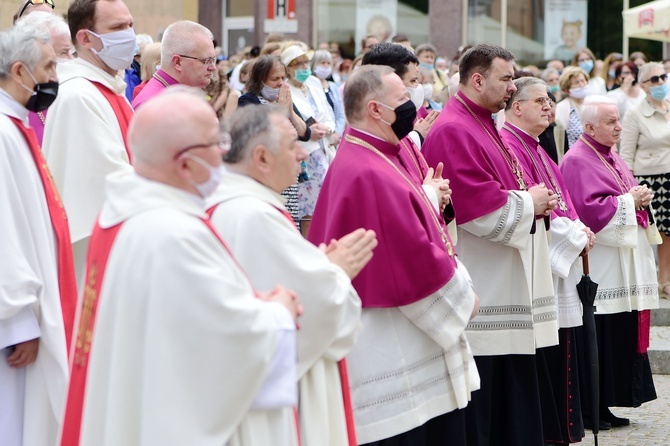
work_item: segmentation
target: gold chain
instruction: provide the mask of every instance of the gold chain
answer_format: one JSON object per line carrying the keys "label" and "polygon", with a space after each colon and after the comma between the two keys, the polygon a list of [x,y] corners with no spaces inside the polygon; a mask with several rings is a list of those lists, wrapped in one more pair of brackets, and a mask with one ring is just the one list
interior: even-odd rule
{"label": "gold chain", "polygon": [[517,180],[518,185],[521,190],[527,190],[527,186],[523,178],[523,171],[516,156],[504,147],[489,131],[479,118],[470,108],[464,100],[457,94],[454,97],[461,103],[478,123],[498,149],[515,176]]}
{"label": "gold chain", "polygon": [[[616,171],[604,158],[593,145],[588,142],[582,135],[580,138],[586,145],[592,149],[614,178],[618,185],[622,194],[626,194],[632,186],[629,186],[624,178],[621,177]],[[614,163],[618,164],[615,158],[613,158]],[[621,168],[621,166],[618,167]]]}
{"label": "gold chain", "polygon": [[360,139],[348,134],[345,138],[346,141],[363,147],[373,152],[389,164],[422,199],[428,210],[440,234],[441,238],[447,249],[449,256],[453,258],[454,252],[453,247],[448,236],[444,231],[436,215],[436,212],[433,205],[429,201],[424,192],[419,190],[386,155],[370,144]]}
{"label": "gold chain", "polygon": [[404,141],[405,140],[401,140],[400,143],[402,146],[408,153],[414,164],[420,177],[423,181],[424,177],[424,176],[419,165],[419,162],[412,149],[408,147],[407,146]]}
{"label": "gold chain", "polygon": [[164,79],[157,73],[154,73],[152,77],[154,78],[167,88],[171,87],[170,86],[168,82]]}

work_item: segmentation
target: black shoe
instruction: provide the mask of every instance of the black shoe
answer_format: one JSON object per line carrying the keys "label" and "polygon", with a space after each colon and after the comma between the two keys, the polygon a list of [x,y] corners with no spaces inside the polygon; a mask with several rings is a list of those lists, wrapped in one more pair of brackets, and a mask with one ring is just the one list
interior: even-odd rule
{"label": "black shoe", "polygon": [[[600,418],[599,423],[599,430],[609,430],[612,426],[610,423]],[[584,428],[589,430],[593,430],[592,425],[593,427],[592,420],[590,419],[585,417],[584,416],[583,421]]]}
{"label": "black shoe", "polygon": [[621,427],[630,425],[630,420],[627,418],[615,417],[608,408],[601,416],[601,418],[611,424],[612,427]]}

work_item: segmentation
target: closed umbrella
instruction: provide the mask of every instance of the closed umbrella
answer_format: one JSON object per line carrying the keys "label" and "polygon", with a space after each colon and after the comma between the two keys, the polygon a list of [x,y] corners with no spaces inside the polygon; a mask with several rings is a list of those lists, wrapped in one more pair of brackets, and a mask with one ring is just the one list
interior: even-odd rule
{"label": "closed umbrella", "polygon": [[584,362],[585,372],[583,375],[588,381],[588,387],[592,395],[583,395],[583,398],[590,398],[592,410],[592,430],[594,437],[594,445],[598,446],[599,418],[599,370],[598,347],[594,313],[594,305],[598,284],[592,281],[589,274],[588,255],[583,256],[583,275],[580,281],[577,285],[577,291],[583,306],[583,335],[585,364]]}

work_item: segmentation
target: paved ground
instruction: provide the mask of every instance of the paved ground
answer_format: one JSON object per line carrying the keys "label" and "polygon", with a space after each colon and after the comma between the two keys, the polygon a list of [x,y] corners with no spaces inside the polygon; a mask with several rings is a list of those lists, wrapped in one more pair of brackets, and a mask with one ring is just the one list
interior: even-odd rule
{"label": "paved ground", "polygon": [[[654,375],[654,381],[656,388],[658,399],[634,409],[626,408],[612,408],[612,412],[617,416],[629,418],[631,422],[630,426],[601,431],[598,436],[599,446],[665,446],[670,445],[670,375]],[[593,434],[587,430],[586,435],[582,442],[576,445],[590,446],[594,445]]]}

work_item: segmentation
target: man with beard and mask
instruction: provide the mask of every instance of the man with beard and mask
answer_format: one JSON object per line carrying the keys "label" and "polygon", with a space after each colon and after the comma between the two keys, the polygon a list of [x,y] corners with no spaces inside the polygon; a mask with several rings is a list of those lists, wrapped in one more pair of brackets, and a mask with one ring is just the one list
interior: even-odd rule
{"label": "man with beard and mask", "polygon": [[315,211],[309,238],[315,244],[328,243],[362,227],[376,232],[379,243],[371,260],[352,282],[362,301],[362,331],[347,360],[358,444],[383,445],[409,444],[418,446],[435,444],[466,445],[464,409],[467,405],[473,391],[479,388],[479,378],[464,331],[468,321],[477,313],[478,299],[472,288],[468,272],[455,256],[453,245],[441,216],[422,189],[422,182],[412,173],[418,167],[400,157],[401,141],[411,129],[416,112],[405,86],[391,67],[370,65],[358,69],[347,82],[344,91],[344,101],[349,127],[327,176]]}
{"label": "man with beard and mask", "polygon": [[68,378],[67,347],[72,334],[77,295],[68,224],[58,193],[52,182],[34,132],[28,125],[28,111],[39,111],[49,106],[57,95],[56,55],[49,39],[49,33],[26,26],[12,28],[0,34],[0,176],[0,244],[3,254],[0,259],[0,443],[4,446],[39,446],[56,444],[64,407]]}
{"label": "man with beard and mask", "polygon": [[49,109],[49,117],[45,128],[43,149],[56,186],[60,192],[69,217],[77,277],[80,281],[83,273],[88,242],[97,215],[104,199],[104,177],[111,172],[130,169],[131,158],[126,145],[126,133],[133,111],[124,95],[126,84],[117,73],[130,65],[134,58],[135,40],[132,17],[123,0],[74,0],[68,8],[68,21],[72,38],[79,57],[70,63],[59,65],[60,88],[58,98]]}
{"label": "man with beard and mask", "polygon": [[429,163],[444,162],[446,175],[451,181],[458,233],[459,258],[471,273],[475,288],[481,299],[481,311],[469,324],[466,330],[482,381],[481,390],[473,395],[473,401],[466,411],[468,416],[470,441],[482,446],[503,445],[542,445],[543,441],[535,352],[537,348],[558,344],[557,309],[551,275],[545,219],[557,205],[557,196],[542,184],[533,186],[514,153],[500,137],[490,116],[500,111],[515,91],[513,55],[503,48],[491,45],[479,45],[465,52],[460,61],[460,90],[450,100],[433,127],[422,148]]}
{"label": "man with beard and mask", "polygon": [[173,23],[166,28],[161,43],[161,66],[138,95],[132,102],[134,109],[138,109],[143,103],[173,85],[179,84],[199,88],[208,86],[216,69],[216,53],[213,43],[213,36],[210,30],[200,24],[190,21],[184,20]]}
{"label": "man with beard and mask", "polygon": [[[144,104],[129,129],[129,141],[135,161],[133,171],[110,174],[106,181],[106,199],[91,238],[81,316],[72,352],[73,360],[61,446],[139,446],[170,445],[297,446],[298,434],[293,412],[297,402],[295,326],[302,309],[294,293],[278,285],[269,292],[257,292],[213,226],[205,213],[205,199],[218,187],[222,174],[222,157],[225,147],[214,110],[197,90],[176,87]],[[289,412],[277,424],[256,426],[253,432],[246,428],[248,419],[259,412]]]}

